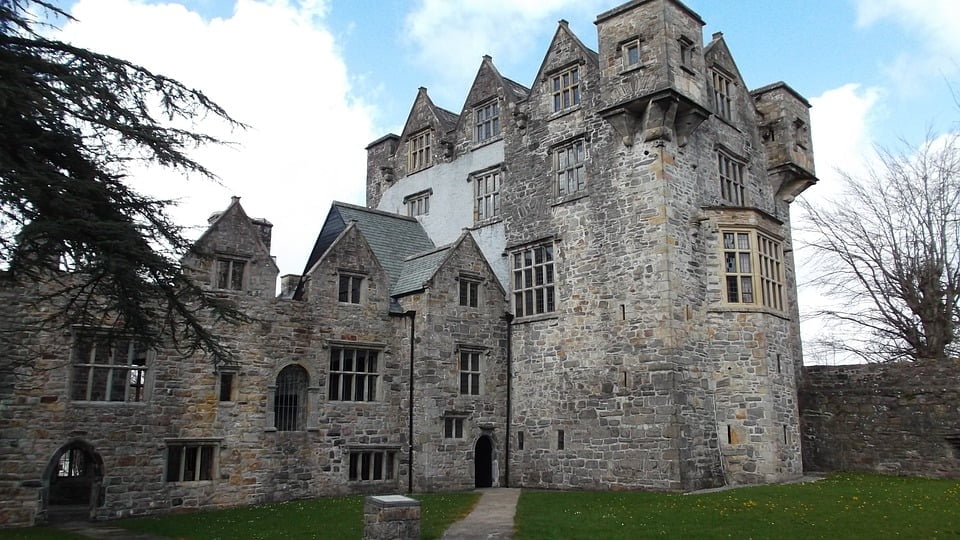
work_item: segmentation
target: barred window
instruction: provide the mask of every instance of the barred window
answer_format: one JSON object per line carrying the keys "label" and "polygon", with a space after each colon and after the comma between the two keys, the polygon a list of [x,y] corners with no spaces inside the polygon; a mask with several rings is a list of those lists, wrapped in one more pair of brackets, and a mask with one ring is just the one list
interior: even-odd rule
{"label": "barred window", "polygon": [[71,389],[71,399],[79,401],[129,402],[144,402],[148,352],[145,346],[133,339],[112,337],[106,334],[80,330],[75,334],[72,354],[73,374]]}
{"label": "barred window", "polygon": [[210,480],[214,478],[216,443],[187,442],[185,443],[169,444],[167,448],[166,482],[192,482]]}
{"label": "barred window", "polygon": [[410,137],[407,143],[408,147],[408,161],[407,172],[412,173],[428,167],[432,164],[431,139],[431,130],[427,129]]}
{"label": "barred window", "polygon": [[[757,231],[723,231],[724,278],[725,286],[725,301],[734,304],[758,304],[777,310],[783,310],[783,287],[782,244],[768,236]],[[760,291],[759,300],[755,293],[756,289]]]}
{"label": "barred window", "polygon": [[573,67],[556,75],[551,78],[551,89],[553,96],[553,111],[558,112],[575,107],[580,104],[580,76],[578,67]]}
{"label": "barred window", "polygon": [[479,143],[495,137],[500,134],[499,112],[499,102],[495,100],[476,108],[474,111],[476,124],[475,129],[475,140]]}
{"label": "barred window", "polygon": [[218,289],[239,291],[244,289],[243,282],[244,273],[246,265],[246,261],[238,259],[221,258],[216,260],[216,285]]}
{"label": "barred window", "polygon": [[474,178],[475,209],[476,221],[481,221],[493,218],[499,216],[500,210],[501,172],[499,170],[476,176]]}
{"label": "barred window", "polygon": [[304,429],[307,400],[308,375],[305,369],[298,365],[289,365],[282,369],[277,378],[274,400],[274,408],[275,428],[280,431],[300,431]]}
{"label": "barred window", "polygon": [[718,170],[720,182],[721,194],[723,200],[738,206],[744,206],[744,199],[745,187],[743,177],[743,164],[735,160],[723,152],[717,152],[718,164]]}
{"label": "barred window", "polygon": [[331,347],[330,370],[328,386],[328,398],[332,401],[376,401],[378,394],[379,373],[378,368],[378,351],[366,349],[352,349]]}
{"label": "barred window", "polygon": [[550,243],[522,249],[513,253],[513,273],[514,305],[515,315],[519,317],[555,312],[554,257],[554,246]]}
{"label": "barred window", "polygon": [[734,85],[733,80],[729,77],[713,69],[712,74],[714,103],[715,107],[715,114],[726,120],[730,120],[732,113],[732,93]]}
{"label": "barred window", "polygon": [[395,466],[396,452],[391,450],[366,450],[358,449],[349,451],[349,458],[348,477],[350,481],[386,481],[395,479]]}
{"label": "barred window", "polygon": [[565,196],[584,190],[586,178],[584,165],[586,158],[585,144],[583,140],[578,140],[554,150],[555,160],[555,168],[557,180],[557,191],[559,196]]}
{"label": "barred window", "polygon": [[480,395],[481,368],[480,366],[481,354],[479,351],[460,351],[459,368],[460,379],[459,384],[459,391],[461,395]]}

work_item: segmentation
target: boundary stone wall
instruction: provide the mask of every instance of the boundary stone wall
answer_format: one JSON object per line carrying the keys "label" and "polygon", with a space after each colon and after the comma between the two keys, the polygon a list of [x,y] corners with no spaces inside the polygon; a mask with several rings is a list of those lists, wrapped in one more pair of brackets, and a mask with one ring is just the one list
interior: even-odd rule
{"label": "boundary stone wall", "polygon": [[939,364],[904,364],[900,363],[839,366],[805,366],[799,393],[803,442],[803,465],[805,471],[857,471],[960,479],[960,360]]}

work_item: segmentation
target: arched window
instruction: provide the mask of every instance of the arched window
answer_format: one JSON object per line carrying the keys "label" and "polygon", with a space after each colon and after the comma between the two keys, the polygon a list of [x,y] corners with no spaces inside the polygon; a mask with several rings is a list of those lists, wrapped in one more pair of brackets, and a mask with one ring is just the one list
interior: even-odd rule
{"label": "arched window", "polygon": [[274,402],[275,426],[278,431],[296,431],[304,429],[306,414],[308,375],[305,369],[297,365],[290,365],[281,370],[277,378]]}

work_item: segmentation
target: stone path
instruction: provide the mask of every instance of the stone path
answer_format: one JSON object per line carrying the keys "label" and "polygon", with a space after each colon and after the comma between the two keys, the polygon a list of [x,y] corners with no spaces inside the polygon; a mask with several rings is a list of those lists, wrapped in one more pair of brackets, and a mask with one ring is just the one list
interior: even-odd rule
{"label": "stone path", "polygon": [[472,512],[465,518],[449,527],[443,536],[443,540],[476,540],[499,539],[511,539],[513,534],[514,518],[517,502],[522,490],[518,488],[487,488],[476,490],[482,493],[482,497]]}

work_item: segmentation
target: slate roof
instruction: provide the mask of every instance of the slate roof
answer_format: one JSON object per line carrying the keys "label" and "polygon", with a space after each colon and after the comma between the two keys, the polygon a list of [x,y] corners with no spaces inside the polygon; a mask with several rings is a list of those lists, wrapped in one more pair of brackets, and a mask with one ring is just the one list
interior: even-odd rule
{"label": "slate roof", "polygon": [[504,89],[512,94],[516,99],[521,101],[526,99],[530,93],[530,89],[517,82],[505,77],[501,77],[504,83]]}
{"label": "slate roof", "polygon": [[411,256],[404,260],[400,277],[391,289],[391,296],[397,296],[416,291],[422,289],[424,284],[432,277],[446,259],[455,244],[450,244],[436,249]]}
{"label": "slate roof", "polygon": [[444,132],[448,132],[455,129],[460,116],[448,110],[437,106],[434,106],[436,114],[441,123],[443,133]]}
{"label": "slate roof", "polygon": [[[434,249],[434,245],[419,222],[414,218],[394,214],[339,202],[334,202],[331,208],[331,214],[336,213],[344,227],[351,221],[356,221],[357,226],[382,266],[387,273],[393,286],[399,278],[406,258],[410,255]],[[310,263],[311,268],[322,254]]]}

